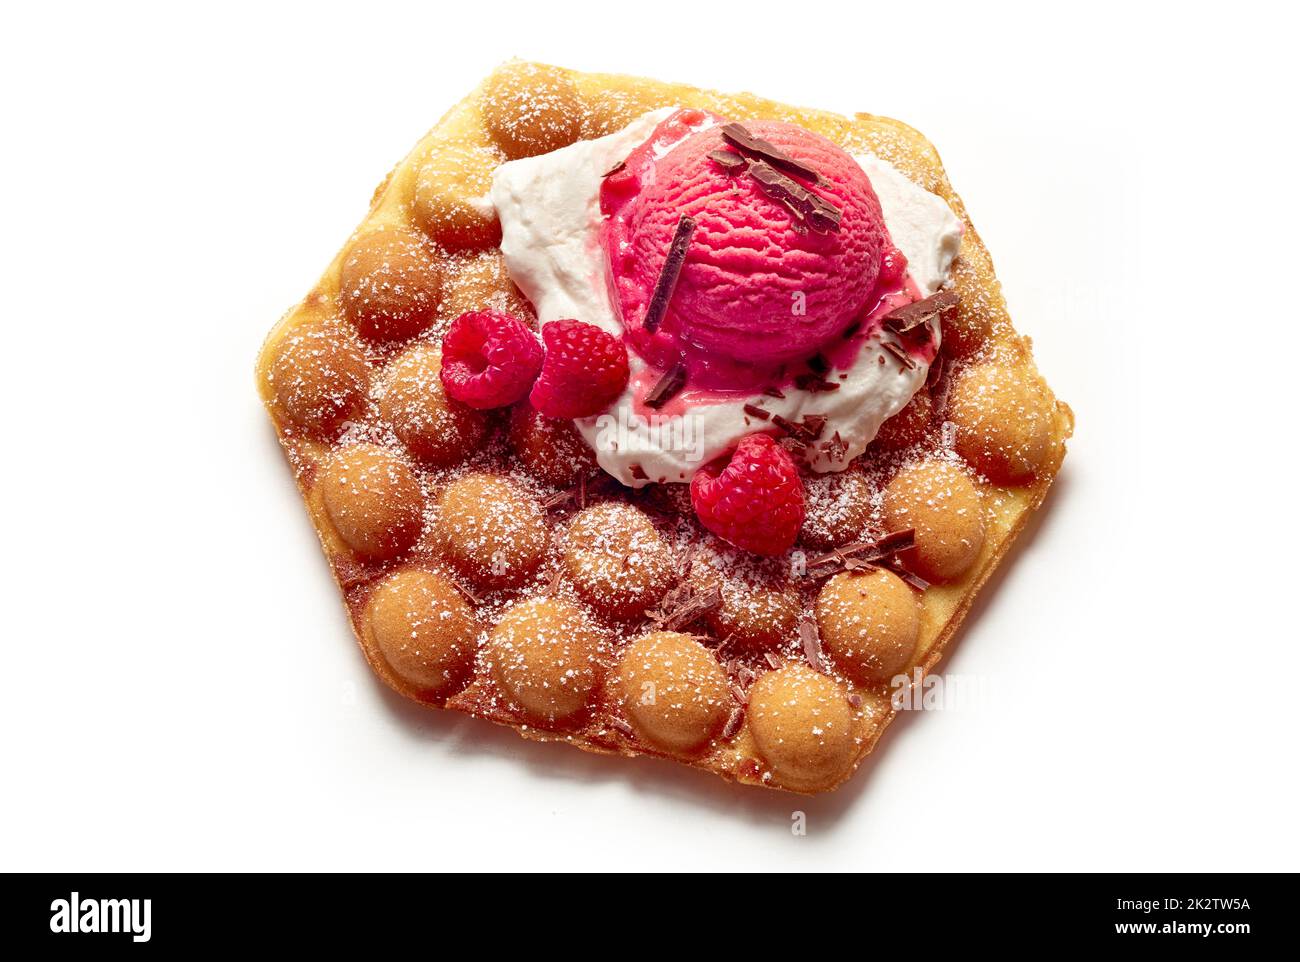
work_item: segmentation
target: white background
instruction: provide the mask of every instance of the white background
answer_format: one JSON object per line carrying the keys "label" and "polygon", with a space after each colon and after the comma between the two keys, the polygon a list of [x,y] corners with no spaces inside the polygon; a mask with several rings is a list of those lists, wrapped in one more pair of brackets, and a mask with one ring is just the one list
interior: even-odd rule
{"label": "white background", "polygon": [[[9,869],[1216,869],[1300,869],[1296,824],[1296,370],[1295,24],[1280,21],[1282,5],[1031,4],[794,4],[808,19],[781,19],[753,3],[485,3],[309,4],[9,5],[0,17],[3,390],[0,868]],[[906,119],[933,138],[994,257],[1019,330],[1033,336],[1040,368],[1077,415],[1078,429],[1053,496],[969,618],[946,669],[987,679],[991,693],[979,709],[911,716],[896,725],[848,787],[816,800],[745,790],[665,762],[604,760],[405,703],[371,680],[253,385],[253,360],[271,323],[307,289],[364,212],[372,188],[415,139],[497,62],[516,55],[589,70],[613,70]],[[807,813],[807,837],[791,835],[792,811]]]}

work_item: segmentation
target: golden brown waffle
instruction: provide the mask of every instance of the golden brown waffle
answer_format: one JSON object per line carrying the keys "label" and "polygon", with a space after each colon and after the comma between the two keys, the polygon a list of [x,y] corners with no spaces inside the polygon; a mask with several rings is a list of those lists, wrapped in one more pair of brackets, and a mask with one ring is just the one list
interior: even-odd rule
{"label": "golden brown waffle", "polygon": [[[257,382],[372,669],[407,698],[507,724],[529,739],[562,740],[589,751],[666,756],[737,781],[804,792],[829,790],[848,778],[894,716],[889,678],[935,667],[975,597],[1044,497],[1061,463],[1073,417],[1037,374],[1027,340],[1014,332],[988,254],[929,141],[901,122],[867,114],[848,117],[668,83],[514,62],[503,66],[445,116],[375,190],[368,215],[307,296],[274,327],[258,359]],[[533,321],[532,310],[504,273],[495,214],[481,202],[496,164],[616,131],[646,111],[672,105],[706,108],[737,121],[775,119],[802,125],[855,153],[872,152],[948,203],[967,228],[953,272],[961,306],[944,317],[941,371],[844,475],[807,476],[808,517],[794,558],[762,562],[726,548],[694,522],[684,486],[653,485],[634,493],[603,477],[570,426],[540,420],[526,408],[483,414],[446,399],[438,379],[438,341],[456,315],[490,305]],[[914,528],[916,546],[869,568],[847,563],[833,549]]]}

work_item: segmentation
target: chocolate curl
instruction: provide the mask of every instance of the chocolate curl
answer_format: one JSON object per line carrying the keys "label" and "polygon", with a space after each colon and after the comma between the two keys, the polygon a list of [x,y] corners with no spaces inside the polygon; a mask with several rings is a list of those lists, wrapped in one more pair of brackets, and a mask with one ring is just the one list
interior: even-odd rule
{"label": "chocolate curl", "polygon": [[679,276],[696,223],[690,216],[683,214],[679,218],[671,244],[655,286],[643,323],[645,330],[652,334],[657,330],[665,315]]}

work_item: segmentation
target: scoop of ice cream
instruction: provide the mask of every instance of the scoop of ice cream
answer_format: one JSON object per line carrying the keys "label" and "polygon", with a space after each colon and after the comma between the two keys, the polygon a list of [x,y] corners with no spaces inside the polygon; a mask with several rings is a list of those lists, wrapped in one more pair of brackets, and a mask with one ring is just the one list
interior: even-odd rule
{"label": "scoop of ice cream", "polygon": [[630,237],[625,256],[611,258],[611,269],[626,327],[640,327],[681,216],[693,217],[696,227],[661,329],[699,349],[743,363],[767,364],[809,356],[826,340],[842,331],[863,308],[873,289],[888,240],[879,202],[867,177],[853,158],[828,140],[789,123],[765,122],[746,125],[748,130],[819,173],[823,183],[798,182],[842,210],[838,230],[820,231],[801,224],[795,214],[748,173],[733,171],[707,156],[713,151],[730,150],[716,126],[689,136],[656,162],[652,178],[645,179],[626,211]]}

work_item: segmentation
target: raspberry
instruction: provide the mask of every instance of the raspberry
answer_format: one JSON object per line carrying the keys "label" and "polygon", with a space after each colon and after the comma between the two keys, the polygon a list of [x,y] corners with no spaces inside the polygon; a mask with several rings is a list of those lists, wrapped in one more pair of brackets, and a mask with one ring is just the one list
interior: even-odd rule
{"label": "raspberry", "polygon": [[727,464],[720,459],[702,467],[691,482],[691,496],[696,515],[705,528],[736,546],[760,555],[771,556],[782,554],[794,544],[805,516],[804,490],[795,464],[788,452],[766,434],[752,434],[741,439]]}
{"label": "raspberry", "polygon": [[896,247],[892,247],[883,254],[877,282],[878,286],[885,287],[893,287],[901,283],[907,271],[908,263],[906,256]]}
{"label": "raspberry", "polygon": [[559,419],[588,417],[604,410],[624,391],[629,375],[627,352],[622,340],[593,325],[575,320],[557,320],[544,325],[541,331],[547,352],[540,373],[529,396],[533,407],[546,416]]}
{"label": "raspberry", "polygon": [[448,395],[454,399],[476,409],[489,409],[508,405],[523,397],[536,377],[542,362],[542,350],[535,336],[521,321],[504,312],[491,310],[466,312],[453,322],[442,341],[441,379]]}

